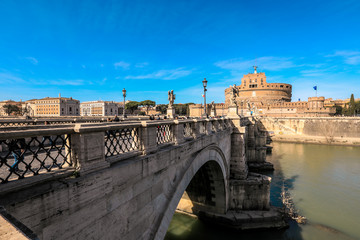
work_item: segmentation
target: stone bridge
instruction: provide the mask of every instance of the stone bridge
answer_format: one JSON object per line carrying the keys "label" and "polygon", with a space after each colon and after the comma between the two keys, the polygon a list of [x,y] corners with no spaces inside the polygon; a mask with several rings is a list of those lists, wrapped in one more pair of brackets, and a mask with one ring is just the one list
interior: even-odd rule
{"label": "stone bridge", "polygon": [[[0,238],[8,238],[20,239],[26,237],[44,239],[163,239],[176,209],[192,213],[204,219],[211,220],[224,225],[242,229],[284,226],[281,214],[269,204],[270,177],[251,172],[251,164],[258,166],[265,165],[266,136],[252,119],[242,119],[236,116],[230,118],[218,119],[201,119],[162,121],[149,121],[126,123],[88,123],[68,125],[34,126],[8,128],[0,133],[0,206],[2,206],[0,222]],[[12,224],[8,229],[1,221]],[[19,161],[14,167],[15,155]]]}

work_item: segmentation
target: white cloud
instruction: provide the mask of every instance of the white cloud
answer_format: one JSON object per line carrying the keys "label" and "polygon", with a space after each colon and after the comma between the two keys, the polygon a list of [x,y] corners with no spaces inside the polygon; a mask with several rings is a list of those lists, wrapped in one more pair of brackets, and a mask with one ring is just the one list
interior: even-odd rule
{"label": "white cloud", "polygon": [[217,62],[216,61],[215,65],[221,68],[230,70],[235,71],[239,71],[243,72],[252,68],[252,66],[256,64],[262,70],[277,71],[289,68],[297,67],[296,66],[290,59],[291,58],[280,57],[268,56],[266,57],[262,57],[255,59],[247,60],[233,59]]}
{"label": "white cloud", "polygon": [[84,85],[85,81],[81,79],[72,80],[68,80],[61,79],[57,80],[53,80],[48,82],[52,85],[64,85],[77,86]]}
{"label": "white cloud", "polygon": [[336,53],[325,56],[326,57],[341,57],[343,58],[345,63],[351,65],[356,65],[360,64],[360,52],[358,51],[352,51],[344,50],[342,51],[336,51],[334,52]]}
{"label": "white cloud", "polygon": [[323,76],[326,72],[326,69],[313,69],[309,70],[303,70],[299,72],[302,74],[302,76],[309,77]]}
{"label": "white cloud", "polygon": [[38,64],[38,60],[36,58],[32,57],[26,57],[25,59],[27,60],[34,65],[37,65]]}
{"label": "white cloud", "polygon": [[169,80],[173,80],[187,76],[191,74],[193,72],[190,70],[185,70],[182,68],[176,68],[178,69],[166,70],[161,70],[148,74],[144,75],[132,76],[126,76],[125,79],[154,79]]}
{"label": "white cloud", "polygon": [[10,73],[6,73],[2,72],[4,73],[0,73],[0,83],[4,84],[5,83],[11,84],[13,83],[17,83],[26,82],[21,78],[16,76]]}
{"label": "white cloud", "polygon": [[356,65],[360,64],[360,54],[357,56],[352,56],[345,59],[345,63],[352,65]]}
{"label": "white cloud", "polygon": [[128,69],[130,66],[130,64],[126,62],[122,61],[114,63],[115,70],[116,69],[120,68],[124,69]]}
{"label": "white cloud", "polygon": [[360,52],[358,51],[352,51],[345,50],[341,51],[335,51],[335,53],[334,54],[326,55],[326,57],[333,57],[340,56],[345,57],[349,56],[360,55]]}

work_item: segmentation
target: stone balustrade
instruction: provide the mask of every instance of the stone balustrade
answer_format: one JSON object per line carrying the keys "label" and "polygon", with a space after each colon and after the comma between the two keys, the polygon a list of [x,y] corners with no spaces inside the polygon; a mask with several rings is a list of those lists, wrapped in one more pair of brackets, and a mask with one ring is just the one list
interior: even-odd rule
{"label": "stone balustrade", "polygon": [[[114,116],[95,116],[91,117],[87,116],[75,116],[71,117],[67,116],[61,117],[37,117],[32,119],[16,118],[0,118],[0,126],[1,130],[8,128],[14,127],[33,126],[37,127],[43,125],[62,125],[80,123],[94,123],[107,122],[107,118],[113,119]],[[132,121],[146,120],[149,117],[145,116],[129,116],[126,120],[127,122]]]}
{"label": "stone balustrade", "polygon": [[[165,147],[179,144],[224,130],[231,127],[230,119],[198,119],[132,122],[124,123],[78,123],[70,125],[57,125],[13,127],[0,131],[0,184],[15,186],[17,180],[33,182],[40,181],[56,176],[76,174],[85,174],[108,167],[113,163],[130,158],[155,152]],[[15,164],[15,158],[19,161]]]}

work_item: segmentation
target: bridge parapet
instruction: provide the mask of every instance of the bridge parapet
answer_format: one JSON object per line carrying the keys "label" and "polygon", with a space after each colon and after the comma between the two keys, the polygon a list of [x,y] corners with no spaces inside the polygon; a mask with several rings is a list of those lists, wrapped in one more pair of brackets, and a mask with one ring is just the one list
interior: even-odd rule
{"label": "bridge parapet", "polygon": [[[0,133],[0,185],[7,183],[8,187],[1,189],[7,191],[29,182],[34,183],[55,177],[59,178],[63,173],[65,177],[75,173],[84,174],[104,168],[115,162],[136,156],[150,154],[170,145],[177,145],[198,138],[203,135],[209,135],[230,128],[230,119],[215,119],[196,119],[165,121],[149,121],[126,123],[86,123],[62,126],[51,126],[12,127]],[[22,180],[17,184],[15,180]]]}

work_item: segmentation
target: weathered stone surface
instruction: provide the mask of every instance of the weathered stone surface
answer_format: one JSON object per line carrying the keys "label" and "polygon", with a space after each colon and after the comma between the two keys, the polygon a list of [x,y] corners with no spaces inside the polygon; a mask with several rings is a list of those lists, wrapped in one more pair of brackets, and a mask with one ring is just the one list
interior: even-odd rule
{"label": "weathered stone surface", "polygon": [[[210,214],[225,214],[230,209],[235,211],[256,210],[269,210],[269,189],[270,179],[262,175],[249,173],[247,162],[248,151],[264,151],[261,147],[264,141],[255,138],[264,136],[253,126],[250,120],[245,128],[239,117],[233,117],[230,128],[229,120],[218,120],[216,124],[207,120],[192,121],[194,139],[187,141],[176,135],[173,142],[161,145],[156,142],[157,123],[143,123],[140,132],[140,150],[144,155],[128,155],[129,159],[113,158],[109,161],[105,158],[103,126],[92,133],[90,126],[83,129],[79,126],[77,132],[72,136],[73,160],[79,164],[80,176],[59,178],[51,181],[42,181],[33,186],[34,192],[23,191],[19,187],[12,191],[6,190],[6,202],[0,188],[0,200],[12,214],[37,234],[39,239],[163,239],[169,224],[182,196],[187,192],[187,202],[191,201],[192,209],[195,213],[204,212]],[[173,123],[172,134],[184,134],[179,121]],[[252,155],[254,162],[265,162],[260,153]],[[250,146],[246,145],[247,140],[252,138]],[[205,130],[199,131],[200,125],[205,126]]]}

